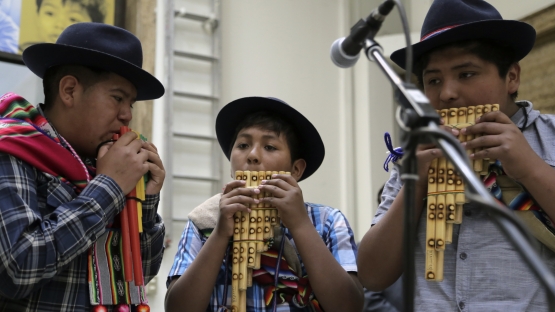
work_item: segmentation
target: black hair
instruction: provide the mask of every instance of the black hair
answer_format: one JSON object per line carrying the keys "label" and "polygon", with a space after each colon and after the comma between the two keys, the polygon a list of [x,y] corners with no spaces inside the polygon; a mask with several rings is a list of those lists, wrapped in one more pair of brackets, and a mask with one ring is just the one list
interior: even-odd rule
{"label": "black hair", "polygon": [[44,104],[44,109],[48,109],[52,104],[58,94],[60,81],[64,77],[68,75],[74,76],[83,86],[85,90],[97,83],[108,78],[110,72],[105,70],[94,67],[78,65],[60,65],[49,68],[46,72],[43,78],[43,88],[45,97]]}
{"label": "black hair", "polygon": [[[81,5],[87,12],[92,22],[104,23],[105,18],[106,14],[105,9],[105,0],[61,0],[63,5],[65,5],[67,1]],[[38,13],[42,5],[43,0],[36,0],[37,9],[37,13]]]}
{"label": "black hair", "polygon": [[[421,56],[415,63],[414,72],[416,74],[420,87],[423,87],[423,71],[429,63],[431,53],[444,50],[450,48],[458,48],[475,55],[483,60],[493,64],[497,67],[499,76],[504,79],[506,76],[510,67],[518,61],[512,48],[503,43],[495,41],[483,39],[478,39],[476,40],[467,40],[446,44],[429,51]],[[516,91],[510,95],[512,100],[514,101],[518,95],[518,91]]]}
{"label": "black hair", "polygon": [[301,155],[301,147],[299,139],[292,124],[281,116],[267,111],[258,111],[260,112],[255,112],[248,115],[237,126],[228,151],[230,155],[235,143],[235,142],[240,131],[246,128],[255,127],[274,132],[277,136],[284,135],[290,151],[291,161],[292,163],[298,159],[302,158]]}

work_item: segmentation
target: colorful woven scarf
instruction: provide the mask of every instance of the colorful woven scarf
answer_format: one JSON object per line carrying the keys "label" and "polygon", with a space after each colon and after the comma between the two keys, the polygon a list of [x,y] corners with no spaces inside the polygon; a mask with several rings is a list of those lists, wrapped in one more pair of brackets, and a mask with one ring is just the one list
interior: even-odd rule
{"label": "colorful woven scarf", "polygon": [[8,93],[0,97],[0,151],[22,160],[41,171],[52,175],[71,186],[78,193],[87,185],[89,178],[89,172],[77,155],[64,147],[61,142],[47,121],[34,106],[18,95],[13,93]]}
{"label": "colorful woven scarf", "polygon": [[278,257],[278,250],[270,249],[261,254],[261,268],[257,270],[253,270],[253,280],[264,287],[265,299],[266,305],[270,305],[275,295],[278,304],[287,303],[291,303],[300,308],[307,307],[312,307],[314,311],[322,311],[310,285],[308,276],[298,277],[293,268],[288,265],[286,260],[283,256],[279,264],[277,290],[274,284],[274,278],[276,273],[276,269]]}
{"label": "colorful woven scarf", "polygon": [[509,204],[502,201],[502,190],[497,183],[497,176],[506,175],[499,160],[489,166],[488,173],[483,180],[483,182],[486,187],[495,198],[512,210],[519,211],[532,211],[538,220],[540,220],[546,227],[550,231],[555,235],[555,229],[553,221],[549,217],[534,201],[531,195],[523,189]]}

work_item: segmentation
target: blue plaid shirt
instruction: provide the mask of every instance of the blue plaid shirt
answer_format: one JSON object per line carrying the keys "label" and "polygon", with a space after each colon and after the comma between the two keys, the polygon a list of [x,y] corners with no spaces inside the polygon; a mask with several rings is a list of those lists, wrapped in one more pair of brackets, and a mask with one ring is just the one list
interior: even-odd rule
{"label": "blue plaid shirt", "polygon": [[[0,311],[90,311],[90,303],[88,281],[87,256],[89,248],[105,231],[106,226],[124,206],[124,196],[118,185],[110,178],[104,175],[97,175],[77,196],[71,187],[51,175],[41,172],[22,161],[12,156],[0,153]],[[143,208],[143,232],[141,236],[141,246],[145,283],[156,275],[161,265],[163,249],[164,226],[156,211],[160,195],[147,195]]]}
{"label": "blue plaid shirt", "polygon": [[[353,232],[346,218],[339,210],[326,206],[310,203],[305,203],[308,215],[326,245],[335,258],[344,269],[349,272],[357,272],[356,260],[357,248]],[[207,239],[192,222],[188,222],[183,232],[173,264],[168,276],[167,285],[174,279],[182,275],[195,259]],[[216,311],[222,305],[231,306],[231,267],[228,268],[227,282],[225,274],[225,263],[222,263],[209,304],[206,311]],[[253,286],[247,288],[247,311],[253,312],[272,311],[272,305],[266,306],[264,300],[264,289],[253,280]],[[277,305],[277,311],[309,311],[305,308],[298,308],[293,302]],[[287,229],[285,234],[295,247],[294,240]],[[225,303],[223,299],[224,287],[228,288]],[[302,261],[301,260],[303,275],[307,275]]]}

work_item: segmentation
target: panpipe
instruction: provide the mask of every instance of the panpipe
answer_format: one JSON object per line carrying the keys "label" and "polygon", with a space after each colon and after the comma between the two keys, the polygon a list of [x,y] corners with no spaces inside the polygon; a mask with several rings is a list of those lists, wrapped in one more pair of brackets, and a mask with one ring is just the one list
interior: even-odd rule
{"label": "panpipe", "polygon": [[[134,281],[136,286],[143,286],[144,284],[139,236],[142,231],[142,203],[145,199],[145,184],[144,177],[141,177],[136,186],[129,194],[126,194],[126,201],[123,209],[120,213],[120,217],[122,236],[123,262],[124,264],[124,277],[127,282]],[[123,125],[120,129],[120,134],[114,134],[113,139],[116,140],[121,136],[128,132],[133,131]],[[138,140],[141,136],[138,133]]]}
{"label": "panpipe", "polygon": [[[443,270],[445,245],[452,243],[453,224],[462,224],[463,205],[466,201],[464,194],[464,184],[461,176],[457,173],[453,164],[443,157],[432,160],[428,173],[428,185],[426,215],[427,213],[426,236],[425,279],[431,281],[443,281]],[[498,103],[465,107],[438,110],[438,114],[445,121],[445,125],[460,129],[473,125],[476,119],[486,113],[499,110]],[[496,161],[488,159],[472,160],[472,168],[478,176],[487,175],[489,164]],[[474,139],[480,135],[459,135],[459,141],[464,142]],[[474,153],[481,149],[467,150],[468,155]]]}
{"label": "panpipe", "polygon": [[[119,216],[121,231],[121,238],[123,270],[123,274],[125,282],[133,282],[135,286],[139,287],[144,286],[144,278],[142,264],[140,245],[140,234],[143,230],[142,225],[142,203],[146,198],[145,192],[146,180],[144,175],[137,183],[134,189],[128,194],[125,195],[126,199],[123,210],[120,212]],[[137,133],[137,139],[147,140],[142,135],[124,126],[120,127],[120,134],[114,134],[112,138],[115,142],[120,136],[131,131]],[[144,301],[137,305],[137,311],[144,312],[150,311],[149,307]],[[107,311],[106,307],[102,303],[93,306],[93,311]],[[129,307],[124,303],[117,306],[118,311],[129,311]]]}
{"label": "panpipe", "polygon": [[[269,244],[273,241],[274,233],[274,227],[280,224],[277,209],[269,204],[260,203],[250,205],[251,212],[236,212],[234,216],[234,229],[232,249],[232,300],[231,307],[233,312],[242,312],[246,311],[246,288],[252,286],[252,275],[253,269],[259,269],[260,265],[261,253],[268,250]],[[257,188],[262,180],[270,180],[273,174],[290,174],[289,172],[279,171],[236,171],[235,176],[235,180],[242,180],[246,181],[245,187],[250,188]],[[270,193],[260,193],[254,198],[260,198],[269,197]]]}

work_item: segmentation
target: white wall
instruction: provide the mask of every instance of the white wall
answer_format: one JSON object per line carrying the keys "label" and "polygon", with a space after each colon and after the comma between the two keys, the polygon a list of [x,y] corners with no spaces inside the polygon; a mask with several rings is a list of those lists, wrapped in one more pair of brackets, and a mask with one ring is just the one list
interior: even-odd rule
{"label": "white wall", "polygon": [[[222,2],[222,104],[244,96],[271,96],[283,99],[302,113],[315,125],[323,139],[326,147],[326,156],[323,164],[315,174],[301,184],[305,200],[326,204],[340,209],[349,216],[353,217],[352,197],[349,198],[348,182],[352,177],[347,170],[348,157],[346,149],[350,139],[347,121],[352,117],[348,106],[345,80],[349,72],[335,67],[329,57],[330,46],[334,40],[344,34],[344,26],[345,2],[340,0],[330,1],[309,0],[305,1],[287,0],[277,1],[239,0]],[[227,161],[224,172],[229,172]]]}

